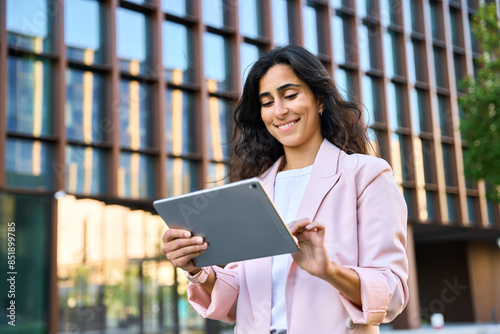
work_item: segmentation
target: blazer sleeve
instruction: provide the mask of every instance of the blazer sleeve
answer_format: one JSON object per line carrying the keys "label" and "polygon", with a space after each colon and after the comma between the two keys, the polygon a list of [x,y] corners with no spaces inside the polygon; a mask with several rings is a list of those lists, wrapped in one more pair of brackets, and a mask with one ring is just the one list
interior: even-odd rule
{"label": "blazer sleeve", "polygon": [[361,286],[361,308],[340,293],[340,298],[350,317],[354,323],[376,325],[392,321],[406,306],[408,299],[408,288],[407,284],[408,272],[408,261],[406,251],[407,206],[393,176],[392,169],[383,159],[376,159],[375,163],[366,165],[356,178],[357,196],[358,260],[358,266],[347,267],[357,272],[360,278]]}
{"label": "blazer sleeve", "polygon": [[212,294],[207,293],[200,283],[189,283],[187,291],[189,302],[193,307],[202,317],[227,322],[234,322],[236,319],[236,304],[239,290],[238,275],[238,267],[237,263],[230,263],[223,269],[217,266],[210,267],[215,273],[216,278]]}

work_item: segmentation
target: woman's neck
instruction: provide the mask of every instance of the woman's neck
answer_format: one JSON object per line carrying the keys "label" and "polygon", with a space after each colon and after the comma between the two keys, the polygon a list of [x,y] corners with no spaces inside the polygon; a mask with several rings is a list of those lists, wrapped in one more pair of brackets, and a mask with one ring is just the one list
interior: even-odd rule
{"label": "woman's neck", "polygon": [[311,144],[306,147],[284,147],[285,155],[284,159],[283,168],[280,169],[281,171],[288,170],[304,168],[313,164],[323,140],[317,141]]}

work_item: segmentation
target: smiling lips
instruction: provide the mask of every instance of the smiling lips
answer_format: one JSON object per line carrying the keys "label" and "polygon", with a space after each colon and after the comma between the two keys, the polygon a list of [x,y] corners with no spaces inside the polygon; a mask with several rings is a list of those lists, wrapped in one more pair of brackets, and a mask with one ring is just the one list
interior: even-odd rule
{"label": "smiling lips", "polygon": [[277,126],[277,128],[281,130],[285,130],[289,128],[298,122],[298,120],[294,120],[294,121],[289,122],[285,124]]}

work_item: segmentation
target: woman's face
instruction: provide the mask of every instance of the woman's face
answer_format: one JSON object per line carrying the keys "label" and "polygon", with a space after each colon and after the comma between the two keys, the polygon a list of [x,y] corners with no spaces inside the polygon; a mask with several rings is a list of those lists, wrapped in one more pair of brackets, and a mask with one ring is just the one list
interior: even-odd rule
{"label": "woman's face", "polygon": [[261,108],[261,117],[269,132],[274,137],[284,146],[285,152],[288,148],[307,149],[313,147],[319,147],[323,140],[320,125],[320,110],[323,106],[318,102],[307,84],[298,78],[290,67],[286,65],[275,65],[269,69],[260,81],[259,90],[259,97]]}

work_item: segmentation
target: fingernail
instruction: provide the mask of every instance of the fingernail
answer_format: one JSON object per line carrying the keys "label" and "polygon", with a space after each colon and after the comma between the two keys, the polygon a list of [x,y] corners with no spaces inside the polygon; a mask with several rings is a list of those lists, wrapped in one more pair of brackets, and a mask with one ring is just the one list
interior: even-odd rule
{"label": "fingernail", "polygon": [[207,243],[205,243],[201,245],[202,250],[203,249],[206,249],[207,247]]}
{"label": "fingernail", "polygon": [[314,226],[311,224],[310,224],[306,226],[306,229],[310,229]]}
{"label": "fingernail", "polygon": [[185,232],[184,235],[187,239],[188,238],[191,236],[191,233],[189,232]]}
{"label": "fingernail", "polygon": [[196,242],[199,244],[202,244],[203,243],[203,239],[201,238],[196,238]]}

